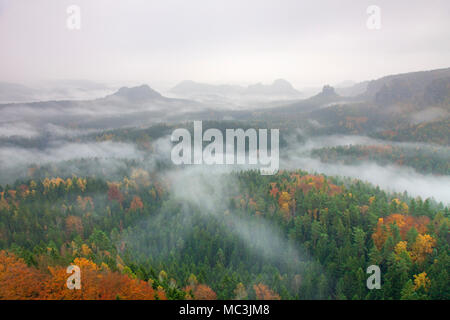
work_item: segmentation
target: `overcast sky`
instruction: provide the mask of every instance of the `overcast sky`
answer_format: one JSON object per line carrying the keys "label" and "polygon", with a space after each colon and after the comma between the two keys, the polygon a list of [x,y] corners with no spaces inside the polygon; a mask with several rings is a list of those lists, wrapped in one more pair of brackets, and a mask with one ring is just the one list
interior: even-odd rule
{"label": "overcast sky", "polygon": [[[111,82],[145,82],[154,87],[170,85],[186,79],[217,83],[235,83],[270,82],[278,78],[285,78],[298,87],[334,84],[346,80],[360,81],[395,73],[450,67],[450,0],[409,1],[397,0],[335,0],[331,1],[269,0],[73,0],[0,0],[0,81],[25,82],[54,79],[82,79]],[[81,30],[71,30],[66,27],[67,7],[74,4],[81,8]],[[366,25],[369,16],[366,12],[367,7],[374,4],[381,8],[381,30],[369,30]]]}

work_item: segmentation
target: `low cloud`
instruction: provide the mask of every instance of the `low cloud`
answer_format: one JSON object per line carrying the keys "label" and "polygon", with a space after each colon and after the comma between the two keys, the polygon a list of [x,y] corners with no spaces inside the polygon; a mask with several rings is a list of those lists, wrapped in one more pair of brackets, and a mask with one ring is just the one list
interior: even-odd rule
{"label": "low cloud", "polygon": [[7,137],[5,138],[14,137],[18,137],[31,138],[35,137],[39,135],[39,131],[32,125],[28,123],[24,122],[20,122],[16,123],[12,122],[3,122],[5,123],[0,123],[0,137]]}
{"label": "low cloud", "polygon": [[[280,151],[280,167],[284,169],[301,169],[307,171],[320,173],[333,176],[345,176],[355,178],[372,183],[387,191],[404,193],[402,192],[407,191],[410,196],[419,196],[423,198],[433,198],[446,204],[450,203],[450,176],[437,176],[420,174],[410,167],[393,165],[381,166],[373,162],[367,161],[361,164],[355,165],[347,165],[335,163],[324,163],[317,159],[310,156],[310,151],[314,149],[329,147],[352,145],[393,145],[411,149],[420,148],[436,148],[435,145],[419,143],[400,143],[383,141],[362,136],[331,135],[333,136],[315,137],[308,139],[303,143],[299,143],[288,139],[288,147]],[[442,156],[448,155],[448,149],[444,147],[440,147]]]}
{"label": "low cloud", "polygon": [[163,207],[160,212],[141,222],[133,232],[122,239],[136,256],[146,257],[150,255],[165,259],[170,256],[158,251],[160,249],[149,244],[148,238],[153,238],[152,233],[159,232],[152,229],[152,225],[158,225],[163,218],[166,224],[172,219],[182,220],[183,230],[176,230],[166,237],[165,243],[169,251],[182,250],[181,243],[190,236],[195,229],[195,222],[199,217],[205,221],[213,220],[222,222],[225,227],[241,240],[246,249],[272,263],[295,270],[300,274],[304,271],[304,267],[311,261],[306,253],[294,247],[275,225],[264,220],[242,214],[229,207],[230,199],[243,192],[239,189],[239,182],[234,175],[230,175],[231,169],[224,166],[192,166],[187,168],[171,170],[163,177],[169,184],[169,192],[171,199],[180,207],[174,211],[182,213],[173,218],[173,209],[168,211]]}

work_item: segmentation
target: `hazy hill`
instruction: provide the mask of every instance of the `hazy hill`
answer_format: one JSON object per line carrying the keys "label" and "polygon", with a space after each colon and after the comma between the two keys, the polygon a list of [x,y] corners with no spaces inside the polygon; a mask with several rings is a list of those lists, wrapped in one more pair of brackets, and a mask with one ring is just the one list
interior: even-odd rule
{"label": "hazy hill", "polygon": [[301,111],[304,112],[322,108],[334,103],[340,102],[345,100],[346,98],[339,96],[336,92],[334,88],[328,85],[325,85],[320,93],[314,96],[307,99],[300,100],[295,102],[275,108],[272,108],[271,111],[281,111],[285,112],[288,111],[297,112]]}
{"label": "hazy hill", "polygon": [[248,86],[244,93],[244,94],[267,95],[300,95],[300,92],[295,89],[292,84],[287,81],[283,79],[277,79],[270,85],[265,85],[261,83],[256,84]]}
{"label": "hazy hill", "polygon": [[110,100],[119,99],[123,99],[129,102],[145,102],[157,99],[168,99],[163,97],[160,93],[154,90],[147,85],[142,85],[135,87],[128,88],[130,87],[123,87],[113,94],[106,97],[105,99]]}
{"label": "hazy hill", "polygon": [[450,68],[427,71],[415,72],[388,76],[375,80],[370,81],[367,86],[367,91],[360,96],[366,100],[374,101],[376,104],[385,106],[400,103],[410,103],[415,105],[426,106],[430,104],[435,104],[443,102],[450,97]]}
{"label": "hazy hill", "polygon": [[[429,71],[417,72],[386,76],[376,80],[358,83],[352,86],[336,90],[332,87],[327,85],[323,87],[322,92],[310,98],[301,100],[288,104],[282,104],[269,110],[272,116],[279,114],[284,116],[288,113],[294,114],[299,113],[312,112],[323,109],[320,114],[329,112],[334,115],[333,105],[341,105],[343,115],[357,112],[359,117],[365,114],[377,115],[388,120],[404,118],[412,122],[419,122],[417,117],[429,121],[447,116],[450,108],[450,68]],[[362,90],[366,85],[367,87],[364,93],[355,96],[355,91]],[[346,94],[347,96],[341,95],[340,93]]]}
{"label": "hazy hill", "polygon": [[191,80],[186,80],[181,82],[171,89],[170,92],[178,95],[185,96],[196,95],[200,94],[211,95],[230,95],[241,94],[245,90],[243,87],[234,85],[215,85],[195,82]]}
{"label": "hazy hill", "polygon": [[5,82],[0,82],[0,102],[26,101],[30,101],[34,99],[37,92],[31,88],[23,85],[13,83]]}
{"label": "hazy hill", "polygon": [[362,81],[364,82],[355,83],[351,83],[353,84],[347,83],[350,85],[340,86],[336,86],[336,91],[339,95],[349,97],[357,96],[362,94],[366,92],[369,81]]}
{"label": "hazy hill", "polygon": [[297,96],[301,94],[289,82],[283,79],[277,79],[272,84],[266,85],[259,83],[247,86],[229,85],[215,85],[195,82],[190,80],[183,81],[170,90],[170,92],[181,96],[204,95],[212,95],[235,96],[240,95],[244,96],[249,95],[266,96]]}

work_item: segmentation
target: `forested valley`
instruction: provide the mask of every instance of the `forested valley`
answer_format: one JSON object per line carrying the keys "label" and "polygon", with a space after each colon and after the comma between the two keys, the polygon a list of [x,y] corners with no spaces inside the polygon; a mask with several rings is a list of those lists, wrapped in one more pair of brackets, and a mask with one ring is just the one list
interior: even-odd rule
{"label": "forested valley", "polygon": [[[366,93],[351,97],[340,97],[331,86],[325,86],[317,96],[278,105],[244,109],[208,108],[194,101],[164,97],[146,85],[121,89],[107,97],[86,101],[55,101],[0,105],[2,120],[0,124],[0,299],[293,299],[406,299],[450,299],[449,216],[450,191],[449,154],[450,68],[386,77],[368,83]],[[203,120],[203,129],[214,128],[221,132],[231,128],[280,129],[280,169],[275,175],[262,175],[258,169],[246,166],[176,166],[171,161],[171,133],[179,127],[193,132],[193,120]],[[67,267],[74,264],[81,269],[81,290],[69,290]],[[381,285],[376,289],[368,289],[369,266],[380,267]]]}

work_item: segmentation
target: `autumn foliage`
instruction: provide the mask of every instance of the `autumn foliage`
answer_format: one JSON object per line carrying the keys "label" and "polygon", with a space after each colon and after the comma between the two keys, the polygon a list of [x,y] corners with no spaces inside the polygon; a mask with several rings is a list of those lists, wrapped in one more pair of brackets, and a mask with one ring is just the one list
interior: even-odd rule
{"label": "autumn foliage", "polygon": [[70,274],[66,274],[66,269],[62,267],[48,267],[48,270],[40,270],[27,266],[25,262],[11,253],[4,251],[0,251],[0,299],[40,299],[53,300],[70,299],[97,300],[134,299],[152,300],[157,299],[165,299],[165,293],[161,290],[155,290],[146,282],[141,280],[133,279],[126,275],[110,271],[106,268],[101,268],[91,261],[84,258],[76,258],[73,263],[81,268],[81,290],[71,290],[67,288],[66,282]]}
{"label": "autumn foliage", "polygon": [[[403,241],[401,241],[395,246],[395,251],[398,255],[402,252],[404,252],[415,262],[421,263],[425,261],[428,255],[430,255],[436,245],[436,240],[429,234],[427,234],[427,226],[430,221],[430,218],[424,216],[420,217],[415,217],[399,214],[392,214],[385,219],[380,218],[375,231],[372,236],[375,244],[380,251],[389,236],[392,236],[392,227],[394,224],[398,227],[400,235]],[[418,233],[413,243],[407,243],[407,234],[412,228],[416,229]]]}
{"label": "autumn foliage", "polygon": [[132,201],[131,202],[130,207],[130,211],[134,211],[144,208],[143,203],[140,197],[138,196],[134,196]]}
{"label": "autumn foliage", "polygon": [[313,190],[323,192],[330,196],[334,196],[341,193],[343,188],[333,184],[322,175],[312,175],[308,174],[303,176],[297,173],[293,173],[289,175],[289,179],[284,179],[283,182],[278,185],[275,183],[270,183],[270,187],[269,194],[272,198],[277,199],[279,209],[282,214],[284,219],[288,222],[295,214],[296,205],[295,192],[299,190],[306,195]]}
{"label": "autumn foliage", "polygon": [[4,251],[0,251],[0,299],[14,300],[23,299],[40,299],[47,296],[46,285],[49,279],[48,275],[42,274],[35,269],[28,267],[22,259],[19,259],[13,255]]}
{"label": "autumn foliage", "polygon": [[66,230],[69,235],[74,232],[79,233],[77,234],[82,234],[83,230],[83,227],[81,218],[76,216],[71,215],[66,218]]}
{"label": "autumn foliage", "polygon": [[257,284],[256,283],[253,287],[254,291],[255,291],[256,297],[258,300],[279,300],[281,299],[280,296],[271,290],[270,291],[269,287],[261,283]]}
{"label": "autumn foliage", "polygon": [[433,252],[433,249],[436,245],[436,241],[433,237],[428,234],[424,234],[424,235],[419,234],[413,246],[412,247],[412,253],[411,255],[413,260],[416,261],[420,263],[424,261],[425,261],[426,257]]}
{"label": "autumn foliage", "polygon": [[188,286],[183,290],[187,293],[186,297],[187,299],[204,300],[216,300],[217,296],[215,292],[208,286],[204,284],[192,284]]}
{"label": "autumn foliage", "polygon": [[[193,210],[188,233],[184,232],[186,212],[181,202],[171,194],[171,182],[140,170],[132,170],[132,176],[115,181],[93,178],[41,178],[0,187],[0,248],[8,251],[0,251],[0,299],[186,299],[190,300],[233,299],[448,299],[448,245],[449,209],[430,201],[398,194],[392,196],[379,189],[358,181],[343,184],[339,179],[298,171],[282,171],[272,176],[261,176],[258,171],[235,174],[238,188],[226,181],[225,202],[217,205],[213,219],[205,219],[201,210]],[[241,220],[252,226],[268,225],[280,231],[283,247],[269,245],[272,237],[264,239],[264,250],[276,250],[276,260],[255,250],[261,248],[242,246],[247,238],[236,237],[234,222]],[[366,290],[364,270],[370,264],[379,265],[383,270],[383,285],[381,290]],[[69,290],[67,286],[69,263],[81,267],[81,290]],[[258,244],[260,240],[259,228],[249,228],[249,236]],[[297,262],[296,249],[306,252],[307,260]],[[199,275],[200,283],[194,275]]]}
{"label": "autumn foliage", "polygon": [[408,232],[411,228],[415,228],[419,234],[424,234],[427,230],[427,226],[430,220],[427,216],[415,217],[398,213],[394,213],[385,218],[379,218],[377,226],[372,236],[374,242],[378,249],[381,249],[385,242],[388,237],[392,235],[392,230],[391,225],[396,224],[399,229],[400,235],[404,241]]}
{"label": "autumn foliage", "polygon": [[124,201],[124,197],[122,193],[120,192],[119,187],[117,184],[113,183],[111,184],[110,184],[108,192],[108,199],[111,201],[116,200],[120,205]]}

